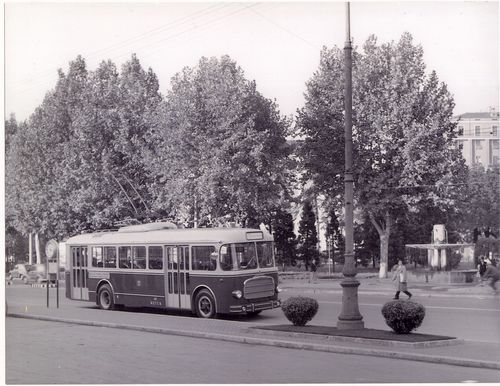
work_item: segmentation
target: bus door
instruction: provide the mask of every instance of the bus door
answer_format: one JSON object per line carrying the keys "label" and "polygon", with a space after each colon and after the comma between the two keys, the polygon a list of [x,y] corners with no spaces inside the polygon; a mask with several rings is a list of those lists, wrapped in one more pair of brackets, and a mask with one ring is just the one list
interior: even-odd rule
{"label": "bus door", "polygon": [[175,308],[190,309],[190,296],[188,292],[189,276],[189,246],[166,246],[165,256],[166,256],[165,282],[166,306]]}
{"label": "bus door", "polygon": [[88,281],[88,268],[87,247],[71,247],[71,298],[78,300],[89,300]]}

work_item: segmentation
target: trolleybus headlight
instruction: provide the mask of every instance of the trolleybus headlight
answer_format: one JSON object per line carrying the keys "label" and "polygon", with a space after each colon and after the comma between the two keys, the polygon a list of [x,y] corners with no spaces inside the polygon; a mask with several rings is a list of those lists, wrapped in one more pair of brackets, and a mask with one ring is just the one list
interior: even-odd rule
{"label": "trolleybus headlight", "polygon": [[282,287],[281,289],[278,285],[276,288],[276,293],[278,293],[282,292]]}
{"label": "trolleybus headlight", "polygon": [[232,292],[232,294],[235,298],[240,299],[242,296],[242,292],[240,290],[236,290]]}

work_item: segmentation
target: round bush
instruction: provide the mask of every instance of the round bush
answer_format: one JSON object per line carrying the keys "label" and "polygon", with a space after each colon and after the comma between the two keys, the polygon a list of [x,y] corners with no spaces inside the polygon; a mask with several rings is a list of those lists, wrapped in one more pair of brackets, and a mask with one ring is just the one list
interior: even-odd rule
{"label": "round bush", "polygon": [[382,309],[382,314],[384,317],[387,325],[391,328],[398,334],[407,334],[420,326],[425,316],[425,309],[423,305],[412,301],[408,301],[396,300],[397,301],[392,301],[385,304]]}
{"label": "round bush", "polygon": [[299,326],[303,326],[313,318],[316,314],[318,310],[319,306],[316,300],[311,298],[298,296],[299,297],[291,297],[284,301],[281,307],[287,319],[291,321],[294,325]]}

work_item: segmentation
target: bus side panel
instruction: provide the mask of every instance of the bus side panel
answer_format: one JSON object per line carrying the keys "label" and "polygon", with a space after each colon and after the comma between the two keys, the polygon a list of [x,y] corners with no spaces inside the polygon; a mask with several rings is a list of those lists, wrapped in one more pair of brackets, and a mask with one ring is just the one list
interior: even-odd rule
{"label": "bus side panel", "polygon": [[[110,272],[108,279],[112,286],[114,293],[115,304],[117,304],[134,307],[157,307],[161,308],[165,307],[164,286],[164,274],[154,274],[142,272],[127,273],[119,272]],[[104,278],[89,278],[90,300],[96,301],[97,294],[96,291],[96,285]]]}

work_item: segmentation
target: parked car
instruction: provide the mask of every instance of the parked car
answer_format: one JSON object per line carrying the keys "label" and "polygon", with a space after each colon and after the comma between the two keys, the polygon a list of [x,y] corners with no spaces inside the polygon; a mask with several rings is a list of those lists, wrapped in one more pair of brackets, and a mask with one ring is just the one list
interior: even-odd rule
{"label": "parked car", "polygon": [[27,282],[32,283],[43,283],[47,281],[46,272],[46,268],[45,264],[34,264],[29,267],[27,277],[28,275],[28,279]]}
{"label": "parked car", "polygon": [[10,280],[17,278],[21,279],[25,282],[27,282],[28,278],[28,273],[31,266],[27,264],[16,264],[12,270],[10,270],[7,276],[7,279]]}

